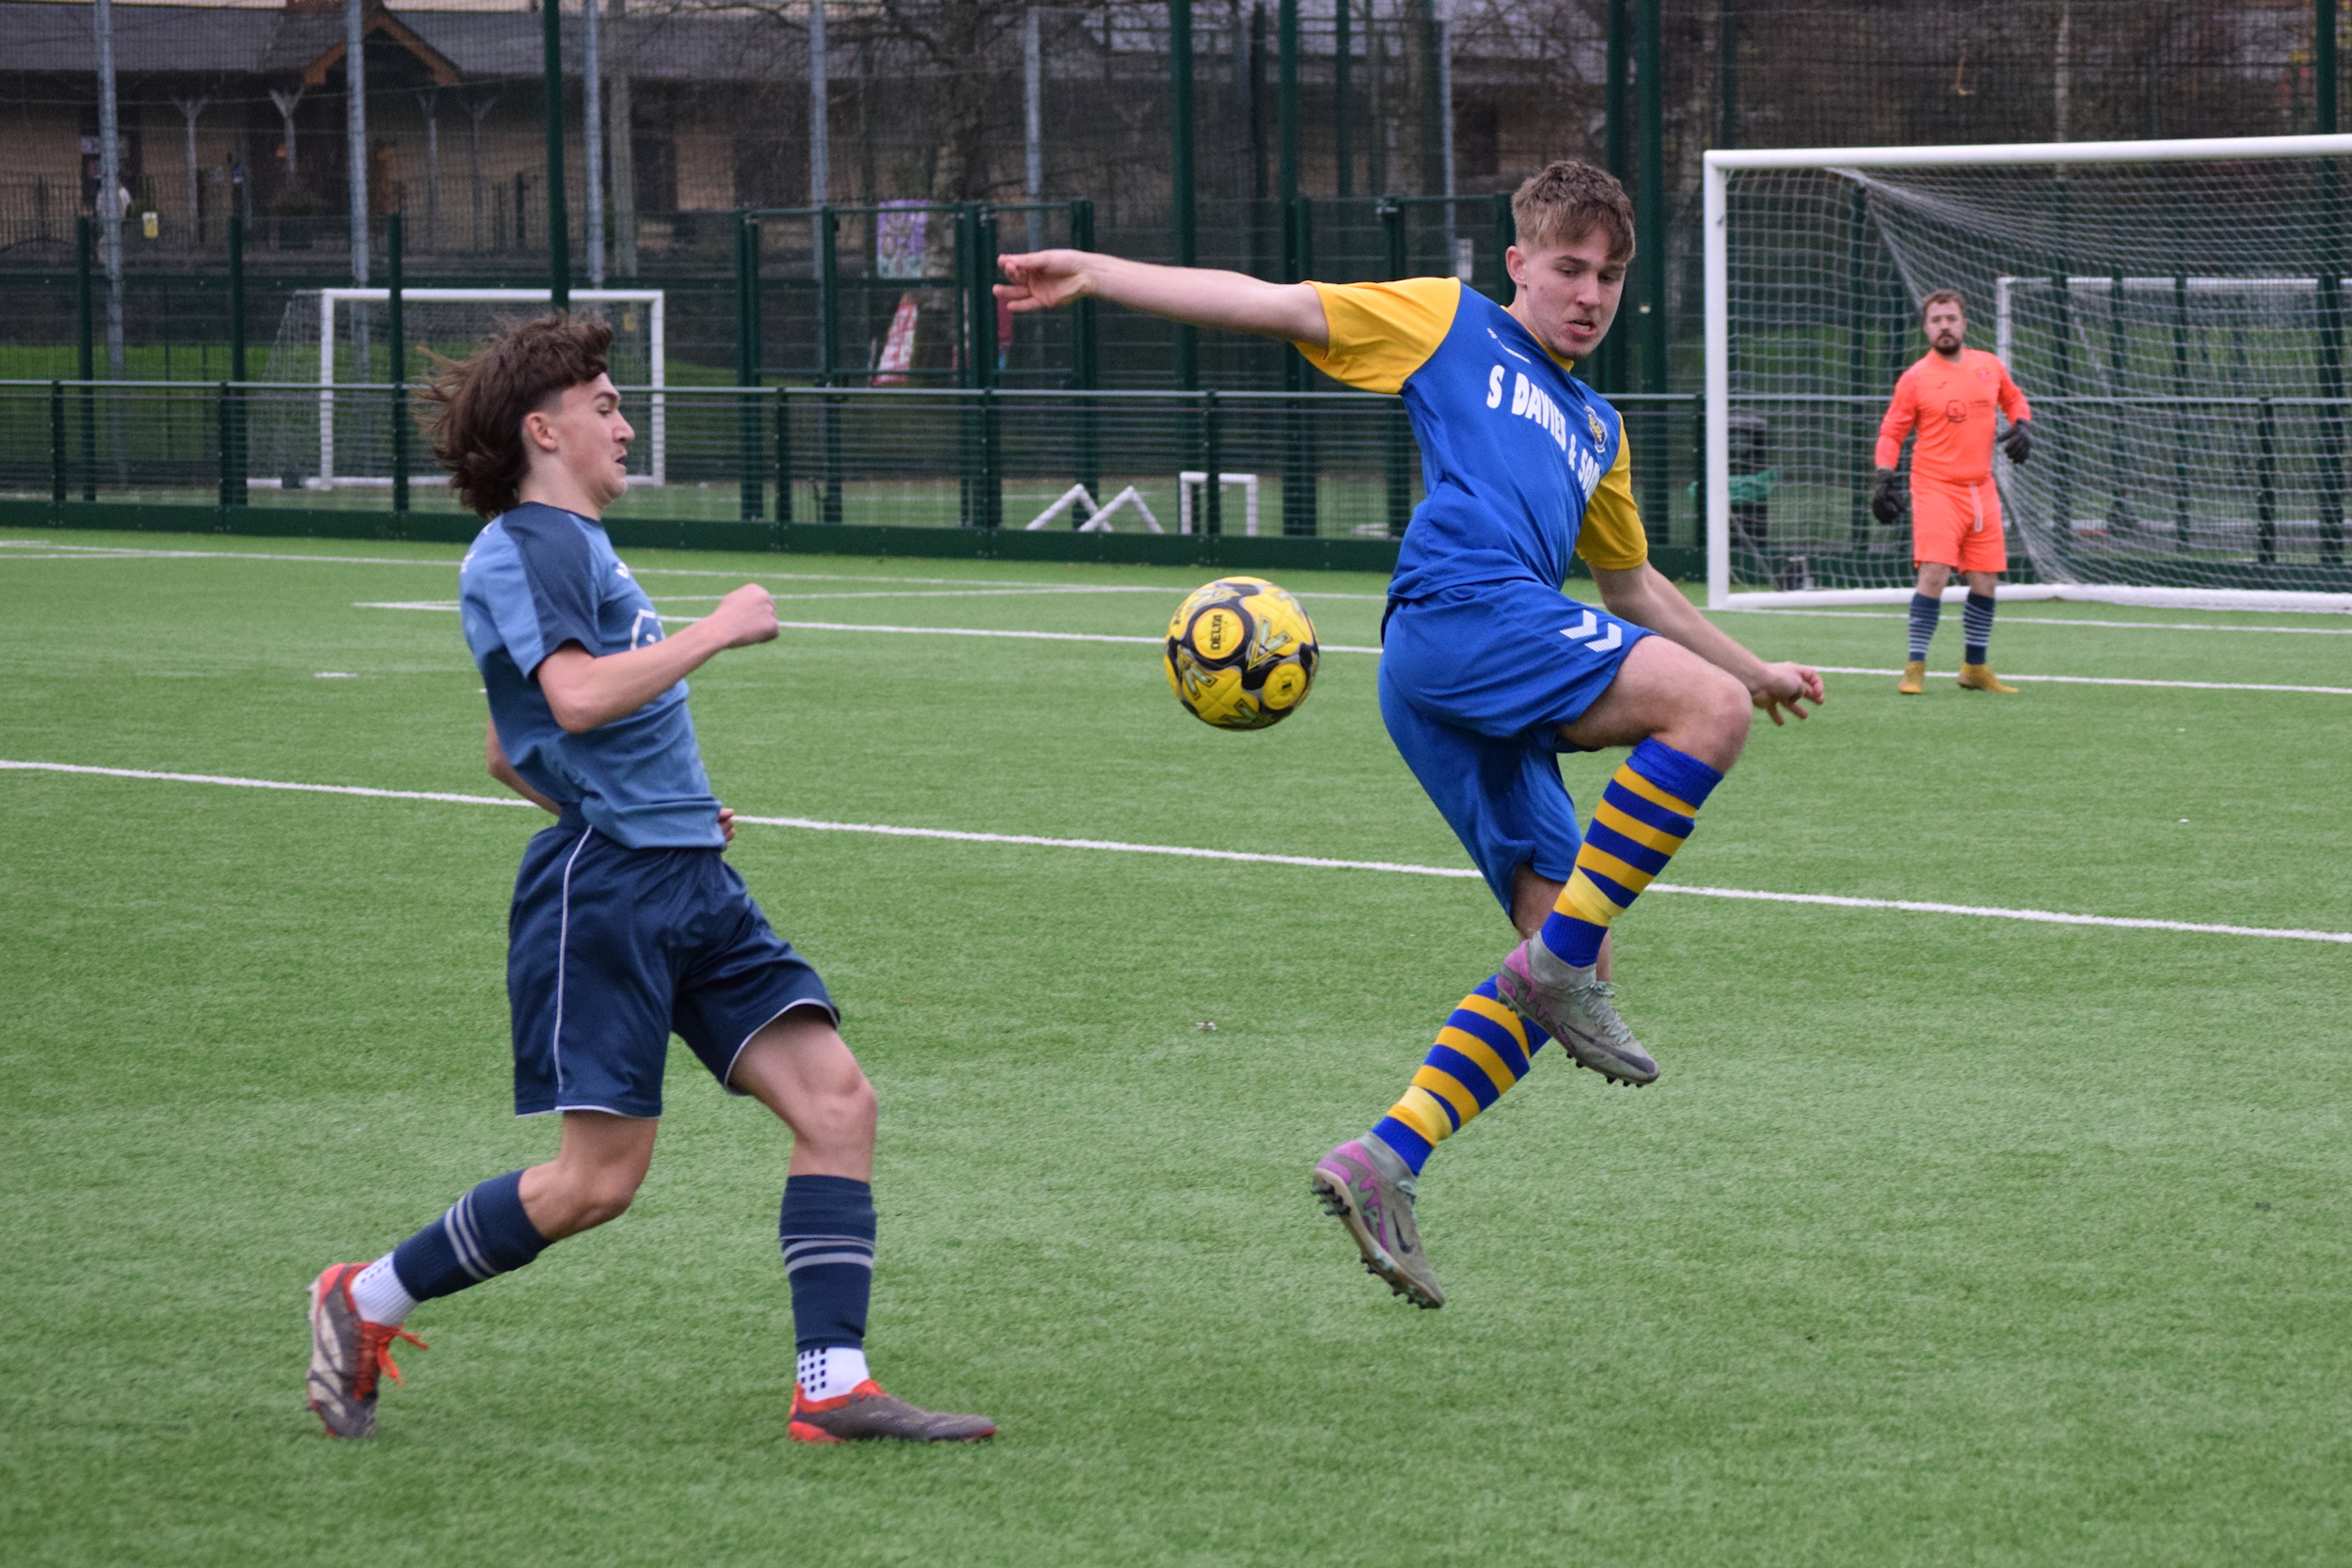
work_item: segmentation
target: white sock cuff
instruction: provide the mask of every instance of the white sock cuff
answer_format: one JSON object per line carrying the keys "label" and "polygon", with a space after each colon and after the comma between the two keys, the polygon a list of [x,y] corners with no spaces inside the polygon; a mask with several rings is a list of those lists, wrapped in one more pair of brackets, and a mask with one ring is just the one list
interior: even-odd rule
{"label": "white sock cuff", "polygon": [[417,1304],[401,1280],[394,1265],[392,1255],[389,1253],[365,1268],[352,1283],[352,1296],[363,1321],[394,1327],[400,1326]]}
{"label": "white sock cuff", "polygon": [[860,1347],[828,1346],[799,1352],[797,1363],[797,1383],[810,1400],[828,1400],[848,1394],[870,1376],[865,1354]]}

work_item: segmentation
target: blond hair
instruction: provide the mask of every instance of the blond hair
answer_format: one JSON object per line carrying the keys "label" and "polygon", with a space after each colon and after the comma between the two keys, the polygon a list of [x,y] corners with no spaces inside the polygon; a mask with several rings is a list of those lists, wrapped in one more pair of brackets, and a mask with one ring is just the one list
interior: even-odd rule
{"label": "blond hair", "polygon": [[1572,245],[1597,231],[1607,236],[1610,261],[1621,262],[1631,259],[1635,245],[1633,207],[1621,183],[1606,170],[1581,160],[1556,160],[1522,182],[1511,200],[1518,245],[1523,249]]}

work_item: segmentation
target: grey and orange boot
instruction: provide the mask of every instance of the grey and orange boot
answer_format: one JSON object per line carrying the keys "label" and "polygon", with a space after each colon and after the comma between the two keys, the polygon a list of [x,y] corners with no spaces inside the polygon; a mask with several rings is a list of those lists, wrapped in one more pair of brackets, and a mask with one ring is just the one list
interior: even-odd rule
{"label": "grey and orange boot", "polygon": [[879,1439],[921,1442],[974,1441],[992,1437],[997,1431],[994,1421],[981,1416],[937,1413],[921,1409],[887,1394],[869,1378],[846,1394],[823,1401],[812,1400],[796,1385],[788,1432],[791,1440],[814,1443],[833,1443]]}
{"label": "grey and orange boot", "polygon": [[1446,1298],[1422,1246],[1414,1216],[1415,1177],[1403,1160],[1377,1139],[1369,1136],[1339,1144],[1318,1162],[1312,1174],[1312,1186],[1325,1211],[1341,1220],[1360,1252],[1365,1269],[1421,1308],[1442,1307]]}
{"label": "grey and orange boot", "polygon": [[306,1379],[307,1402],[332,1437],[367,1438],[375,1431],[377,1399],[382,1376],[388,1372],[396,1383],[402,1376],[389,1353],[393,1339],[405,1339],[422,1350],[424,1343],[405,1329],[363,1321],[351,1293],[351,1283],[368,1266],[360,1262],[331,1265],[316,1278],[310,1291],[311,1357]]}

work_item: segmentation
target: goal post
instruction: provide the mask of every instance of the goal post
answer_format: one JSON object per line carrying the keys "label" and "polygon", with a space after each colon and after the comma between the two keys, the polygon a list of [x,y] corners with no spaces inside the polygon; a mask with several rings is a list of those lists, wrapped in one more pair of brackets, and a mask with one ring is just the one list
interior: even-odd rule
{"label": "goal post", "polygon": [[1712,150],[1704,155],[1705,506],[1708,604],[1751,606],[1907,598],[1912,576],[1908,520],[1881,525],[1867,510],[1877,426],[1899,372],[1927,352],[1915,308],[1931,290],[1958,287],[1968,300],[1971,344],[1999,353],[2034,408],[2034,450],[2022,466],[1996,454],[1993,473],[2008,525],[2010,565],[2036,579],[2003,594],[2352,611],[2345,538],[2352,482],[2352,135],[2188,140],[1932,147]]}
{"label": "goal post", "polygon": [[[315,473],[302,478],[306,487],[389,486],[389,444],[375,427],[388,414],[389,364],[377,361],[389,291],[382,288],[346,287],[315,290],[314,336],[299,356],[316,358]],[[659,289],[577,289],[569,294],[574,307],[602,308],[616,330],[612,356],[615,383],[650,388],[638,442],[631,453],[631,484],[660,485],[666,482],[666,294]],[[427,345],[459,353],[496,328],[500,319],[550,302],[547,288],[404,288],[405,330],[411,355]],[[294,345],[296,314],[307,309],[307,296],[291,304],[269,376],[273,382],[295,379],[287,351]],[[423,379],[412,358],[410,383]]]}

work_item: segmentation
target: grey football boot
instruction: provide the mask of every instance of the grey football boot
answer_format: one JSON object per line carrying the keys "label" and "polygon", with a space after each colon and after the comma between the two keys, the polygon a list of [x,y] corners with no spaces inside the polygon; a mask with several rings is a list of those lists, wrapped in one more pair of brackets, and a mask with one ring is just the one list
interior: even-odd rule
{"label": "grey football boot", "polygon": [[364,1322],[352,1297],[351,1283],[368,1266],[359,1262],[331,1265],[315,1279],[309,1295],[312,1350],[306,1379],[306,1401],[331,1436],[349,1439],[367,1438],[375,1432],[377,1401],[382,1375],[389,1373],[397,1382],[401,1375],[389,1351],[394,1339],[404,1339],[423,1349],[423,1342],[402,1328]]}
{"label": "grey football boot", "polygon": [[1319,1161],[1312,1173],[1312,1186],[1327,1212],[1340,1218],[1359,1248],[1366,1269],[1421,1308],[1441,1308],[1446,1298],[1421,1243],[1414,1216],[1415,1177],[1400,1157],[1375,1138],[1370,1136],[1341,1143]]}
{"label": "grey football boot", "polygon": [[869,1378],[847,1394],[824,1401],[810,1401],[796,1385],[787,1437],[799,1442],[832,1443],[877,1439],[919,1442],[967,1442],[991,1438],[997,1431],[994,1421],[983,1416],[940,1413],[924,1410],[888,1394]]}
{"label": "grey football boot", "polygon": [[1638,1086],[1654,1081],[1659,1075],[1658,1065],[1639,1043],[1614,1008],[1613,987],[1597,977],[1597,966],[1571,967],[1536,938],[1530,938],[1510,954],[1496,978],[1502,1000],[1556,1038],[1574,1065],[1595,1070],[1610,1082]]}

